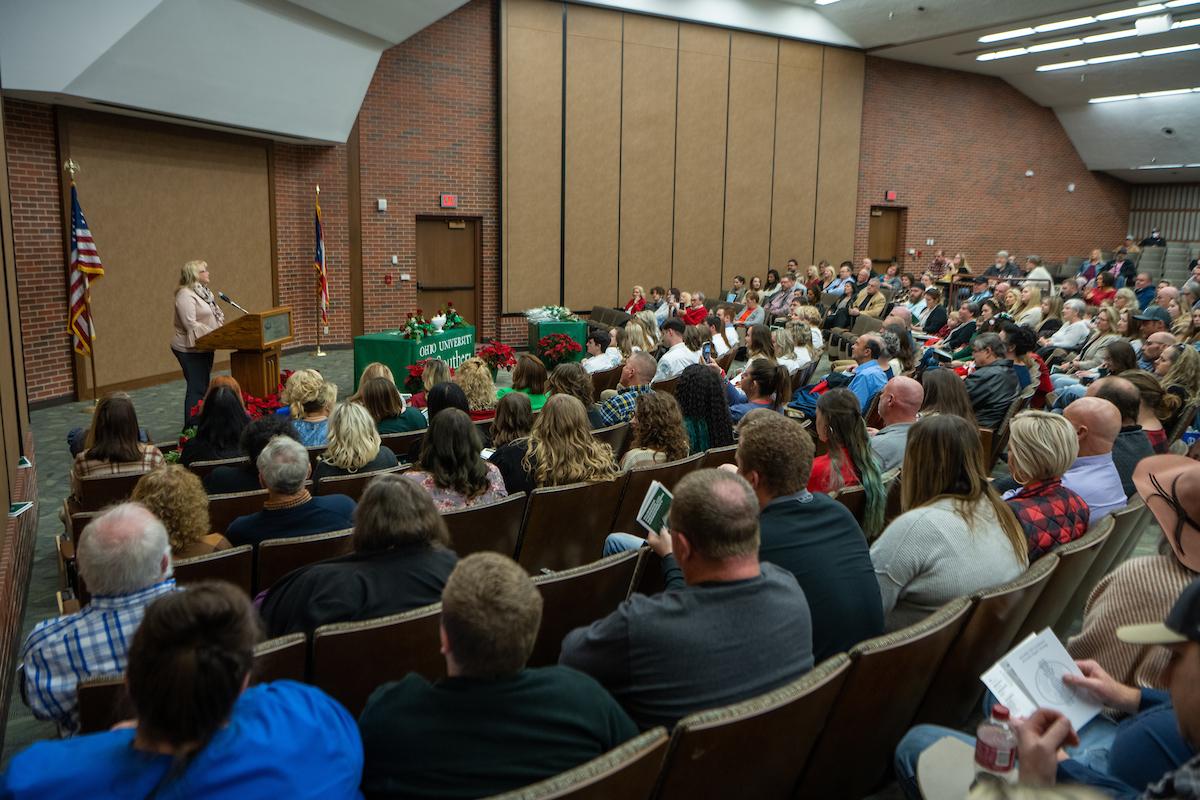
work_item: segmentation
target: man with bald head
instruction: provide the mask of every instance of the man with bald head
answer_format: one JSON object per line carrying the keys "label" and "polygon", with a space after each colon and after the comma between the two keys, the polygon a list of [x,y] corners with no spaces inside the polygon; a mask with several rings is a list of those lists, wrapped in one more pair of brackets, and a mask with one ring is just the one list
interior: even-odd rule
{"label": "man with bald head", "polygon": [[1083,498],[1090,509],[1090,520],[1093,525],[1105,516],[1126,506],[1128,500],[1113,458],[1113,445],[1121,429],[1121,414],[1113,403],[1098,397],[1085,396],[1068,405],[1064,411],[1064,417],[1074,426],[1079,443],[1079,453],[1077,459],[1063,476],[1063,484]]}
{"label": "man with bald head", "polygon": [[1155,363],[1164,349],[1170,347],[1176,343],[1176,336],[1162,329],[1162,323],[1154,322],[1156,326],[1156,332],[1151,333],[1147,336],[1143,333],[1143,344],[1142,349],[1138,356],[1138,368],[1153,373],[1155,369]]}
{"label": "man with bald head", "polygon": [[1110,401],[1117,409],[1121,416],[1121,428],[1113,447],[1113,459],[1127,497],[1131,496],[1136,490],[1133,480],[1133,473],[1138,463],[1144,458],[1154,455],[1153,446],[1137,421],[1140,408],[1140,392],[1134,384],[1122,377],[1108,376],[1089,385],[1086,395]]}
{"label": "man with bald head", "polygon": [[870,444],[878,459],[880,470],[885,472],[900,467],[903,462],[909,430],[917,421],[917,415],[923,403],[924,397],[923,388],[920,383],[910,377],[898,376],[887,382],[880,396],[878,412],[886,425],[870,439]]}

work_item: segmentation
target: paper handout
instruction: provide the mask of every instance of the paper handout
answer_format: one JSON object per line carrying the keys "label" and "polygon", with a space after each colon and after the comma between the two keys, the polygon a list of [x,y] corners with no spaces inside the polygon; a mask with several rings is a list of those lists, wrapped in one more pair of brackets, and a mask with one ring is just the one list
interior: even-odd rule
{"label": "paper handout", "polygon": [[656,480],[651,483],[639,509],[636,519],[647,531],[658,533],[664,527],[673,496],[661,483]]}
{"label": "paper handout", "polygon": [[1047,708],[1063,713],[1077,732],[1103,708],[1087,694],[1065,684],[1062,678],[1067,673],[1083,675],[1052,630],[1047,629],[1035,635],[1031,634],[981,676],[983,682],[1001,704],[1005,705],[1014,716],[1028,717],[1038,708]]}

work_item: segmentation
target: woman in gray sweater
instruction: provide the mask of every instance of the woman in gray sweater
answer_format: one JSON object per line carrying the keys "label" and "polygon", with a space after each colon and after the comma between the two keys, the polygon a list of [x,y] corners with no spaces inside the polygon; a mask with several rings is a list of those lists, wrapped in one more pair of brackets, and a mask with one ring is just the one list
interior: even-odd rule
{"label": "woman in gray sweater", "polygon": [[906,511],[896,518],[871,546],[870,554],[880,588],[887,630],[896,630],[923,618],[953,598],[1007,582],[1022,574],[1028,563],[1026,539],[1019,522],[987,480],[978,432],[962,418],[950,415],[938,415],[920,420],[910,429],[902,472],[902,506]]}

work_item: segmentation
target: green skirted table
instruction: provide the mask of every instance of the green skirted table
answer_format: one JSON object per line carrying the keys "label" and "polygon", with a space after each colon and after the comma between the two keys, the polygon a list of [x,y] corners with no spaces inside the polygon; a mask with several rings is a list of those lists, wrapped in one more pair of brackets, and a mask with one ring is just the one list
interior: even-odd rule
{"label": "green skirted table", "polygon": [[381,332],[354,337],[354,384],[357,392],[359,378],[367,365],[377,361],[387,365],[392,371],[398,385],[402,386],[408,375],[408,366],[424,359],[439,358],[447,362],[453,370],[475,354],[475,327],[464,326],[425,337],[418,341],[401,337],[398,330]]}
{"label": "green skirted table", "polygon": [[566,334],[579,343],[582,349],[580,353],[574,354],[573,361],[579,361],[586,357],[586,341],[588,333],[588,326],[586,322],[580,321],[553,321],[553,322],[528,323],[528,350],[532,353],[537,354],[538,350],[537,344],[540,339],[548,335],[558,333]]}

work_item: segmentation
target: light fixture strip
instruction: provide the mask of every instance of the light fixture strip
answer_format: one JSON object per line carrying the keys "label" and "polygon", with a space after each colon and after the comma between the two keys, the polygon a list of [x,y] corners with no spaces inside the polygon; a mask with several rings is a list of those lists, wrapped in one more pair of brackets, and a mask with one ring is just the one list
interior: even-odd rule
{"label": "light fixture strip", "polygon": [[1035,70],[1039,72],[1054,71],[1088,65],[1094,65],[1135,59],[1143,57],[1151,57],[1200,50],[1200,43],[1189,44],[1143,51],[1139,52],[1130,52],[1086,59],[1039,66]]}
{"label": "light fixture strip", "polygon": [[[976,56],[976,61],[989,61],[1095,43],[1138,36],[1137,28],[1129,28],[1115,31],[1091,35],[1083,38],[1063,39],[1021,47],[986,53]],[[1174,22],[1169,29],[1174,30],[1200,25],[1200,17]],[[1032,28],[1023,30],[1033,32]],[[1200,0],[1193,1],[1200,4]]]}
{"label": "light fixture strip", "polygon": [[[979,37],[977,41],[984,44],[1027,36],[1037,33],[1042,33],[1084,26],[1097,22],[1102,22],[1149,14],[1170,9],[1181,8],[1200,4],[1200,0],[1170,0],[1166,2],[1161,2],[1118,10],[1095,15],[1051,22],[1034,26],[987,34]],[[821,5],[838,1],[836,0],[815,0],[816,4]]]}
{"label": "light fixture strip", "polygon": [[1200,93],[1200,87],[1188,88],[1146,92],[1103,97],[1093,98],[1088,101],[1091,104],[1097,104],[1138,99],[1149,99],[1158,97],[1173,96],[1194,93]]}

